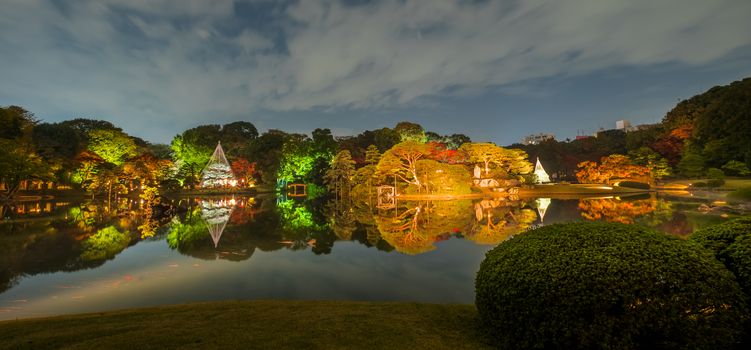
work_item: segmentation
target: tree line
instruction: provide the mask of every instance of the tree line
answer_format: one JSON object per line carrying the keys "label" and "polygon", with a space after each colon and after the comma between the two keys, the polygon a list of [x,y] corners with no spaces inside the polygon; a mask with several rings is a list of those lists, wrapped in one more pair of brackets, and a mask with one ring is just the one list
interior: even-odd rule
{"label": "tree line", "polygon": [[746,176],[750,174],[751,160],[751,77],[723,86],[716,86],[703,93],[680,102],[657,124],[644,126],[635,131],[609,130],[598,132],[596,136],[564,141],[548,140],[536,145],[511,145],[527,152],[533,159],[539,157],[550,174],[561,180],[574,180],[582,162],[596,162],[612,154],[626,155],[637,165],[649,167],[657,178],[671,176],[695,178],[709,176],[719,172],[731,176]]}

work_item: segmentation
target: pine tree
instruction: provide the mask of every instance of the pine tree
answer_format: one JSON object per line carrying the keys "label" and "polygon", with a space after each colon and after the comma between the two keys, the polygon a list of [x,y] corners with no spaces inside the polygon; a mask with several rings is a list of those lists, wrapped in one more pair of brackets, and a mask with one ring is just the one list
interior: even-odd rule
{"label": "pine tree", "polygon": [[351,181],[355,173],[355,163],[352,159],[350,152],[347,150],[341,150],[335,157],[330,168],[324,177],[326,183],[329,190],[333,190],[338,196],[346,194],[349,192]]}
{"label": "pine tree", "polygon": [[378,163],[380,159],[381,155],[377,147],[376,146],[371,144],[371,145],[367,147],[365,155],[365,163],[372,165],[374,165]]}

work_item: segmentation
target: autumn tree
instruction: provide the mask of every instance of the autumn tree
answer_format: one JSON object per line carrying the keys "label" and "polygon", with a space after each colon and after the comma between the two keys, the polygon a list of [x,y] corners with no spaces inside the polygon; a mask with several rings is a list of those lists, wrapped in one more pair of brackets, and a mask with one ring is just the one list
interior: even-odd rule
{"label": "autumn tree", "polygon": [[486,174],[490,173],[490,164],[496,163],[500,163],[505,156],[504,149],[492,143],[466,143],[458,149],[466,154],[469,161],[473,163],[478,163],[483,165]]}
{"label": "autumn tree", "polygon": [[494,160],[496,164],[504,169],[508,174],[530,174],[534,169],[534,165],[530,162],[529,162],[527,153],[519,149],[503,149],[499,157]]}
{"label": "autumn tree", "polygon": [[600,163],[586,161],[579,164],[579,170],[576,175],[580,183],[600,183],[605,184],[615,179],[639,179],[649,174],[649,168],[633,164],[630,158],[624,155],[615,154],[602,158]]}
{"label": "autumn tree", "polygon": [[255,184],[256,164],[255,162],[250,162],[243,158],[239,158],[231,163],[231,168],[234,175],[238,178],[243,180],[247,187]]}
{"label": "autumn tree", "polygon": [[378,164],[377,169],[380,174],[396,176],[407,183],[418,187],[418,189],[422,187],[422,183],[419,178],[417,171],[417,162],[426,156],[428,151],[426,145],[422,143],[413,141],[405,141],[396,145],[383,154]]}
{"label": "autumn tree", "polygon": [[123,163],[122,171],[124,178],[124,182],[130,182],[132,187],[132,182],[137,182],[142,185],[153,186],[157,186],[172,175],[173,162],[168,159],[160,159],[150,153],[144,153]]}

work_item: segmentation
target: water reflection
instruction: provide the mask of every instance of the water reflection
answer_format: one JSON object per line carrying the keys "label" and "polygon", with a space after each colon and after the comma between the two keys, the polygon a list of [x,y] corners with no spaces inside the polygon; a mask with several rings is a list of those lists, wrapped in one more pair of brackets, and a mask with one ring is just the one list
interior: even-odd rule
{"label": "water reflection", "polygon": [[[292,266],[288,254],[315,257],[304,268],[337,281],[343,297],[347,296],[346,280],[362,274],[375,274],[373,278],[386,278],[382,274],[400,275],[406,273],[402,265],[391,271],[373,271],[375,267],[398,262],[407,266],[422,259],[433,261],[452,261],[466,269],[459,274],[441,273],[448,283],[461,274],[464,283],[471,287],[471,276],[485,251],[490,247],[539,225],[576,220],[598,220],[643,225],[684,237],[698,228],[724,220],[721,216],[701,213],[696,208],[702,203],[652,195],[642,197],[579,199],[564,200],[545,198],[511,200],[397,201],[390,208],[380,209],[361,202],[263,198],[235,197],[182,198],[166,201],[174,215],[166,218],[144,215],[144,207],[140,200],[126,199],[112,203],[63,201],[44,201],[20,204],[6,209],[4,221],[0,221],[0,309],[4,308],[2,295],[27,279],[43,287],[50,276],[77,271],[87,271],[96,276],[107,273],[106,265],[115,259],[124,264],[151,261],[160,266],[172,266],[175,255],[193,261],[192,265],[253,260],[261,264],[267,263],[271,252],[285,263],[276,262],[274,274],[287,275],[301,266]],[[317,266],[317,262],[353,262],[354,257],[347,252],[362,249],[373,252],[372,261],[341,276]],[[233,277],[218,277],[217,283]]]}

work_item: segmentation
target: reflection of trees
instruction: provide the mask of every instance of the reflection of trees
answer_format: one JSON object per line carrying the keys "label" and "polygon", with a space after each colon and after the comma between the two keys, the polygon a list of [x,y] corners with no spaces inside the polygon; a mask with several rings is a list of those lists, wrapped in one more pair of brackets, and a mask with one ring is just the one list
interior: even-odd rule
{"label": "reflection of trees", "polygon": [[616,222],[628,224],[633,224],[636,218],[654,212],[657,207],[657,201],[653,198],[638,200],[628,201],[615,198],[604,198],[600,199],[581,199],[578,205],[581,216],[589,220],[604,220],[610,222]]}
{"label": "reflection of trees", "polygon": [[405,203],[406,209],[397,208],[393,211],[388,211],[382,215],[376,216],[375,221],[383,239],[400,252],[412,255],[423,253],[435,249],[434,242],[446,239],[448,235],[460,232],[467,225],[470,201],[439,201],[435,202]]}
{"label": "reflection of trees", "polygon": [[472,223],[466,235],[467,239],[472,240],[479,244],[495,245],[506,240],[515,234],[526,230],[537,218],[535,211],[529,208],[524,208],[524,204],[520,202],[509,202],[502,199],[488,199],[474,204],[475,215],[475,219]]}
{"label": "reflection of trees", "polygon": [[[272,211],[257,210],[254,200],[237,199],[239,200],[203,200],[182,218],[174,218],[170,225],[167,240],[169,246],[183,254],[206,260],[220,259],[234,261],[248,260],[256,250],[269,251],[278,250],[285,246],[279,233],[280,223],[276,214]],[[209,229],[210,224],[221,229],[221,243],[215,246],[213,238]]]}
{"label": "reflection of trees", "polygon": [[128,246],[132,240],[130,233],[117,228],[112,221],[92,222],[88,227],[111,224],[93,234],[82,233],[77,221],[61,218],[47,217],[28,222],[16,222],[0,223],[0,283],[0,292],[12,287],[20,277],[62,271],[75,271],[99,266],[116,255]]}
{"label": "reflection of trees", "polygon": [[406,210],[393,217],[380,217],[376,219],[377,225],[382,237],[398,251],[402,253],[413,255],[424,253],[435,249],[433,242],[425,232],[420,232],[419,220],[423,210],[422,206],[419,206]]}
{"label": "reflection of trees", "polygon": [[105,260],[113,258],[128,246],[131,240],[130,235],[124,232],[120,232],[115,226],[109,226],[108,227],[98,230],[97,233],[89,237],[82,243],[83,251],[80,258],[85,261],[101,260]]}
{"label": "reflection of trees", "polygon": [[354,208],[345,201],[332,201],[327,204],[328,224],[333,232],[339,239],[348,241],[352,239],[353,232],[357,229],[355,213],[354,212]]}

